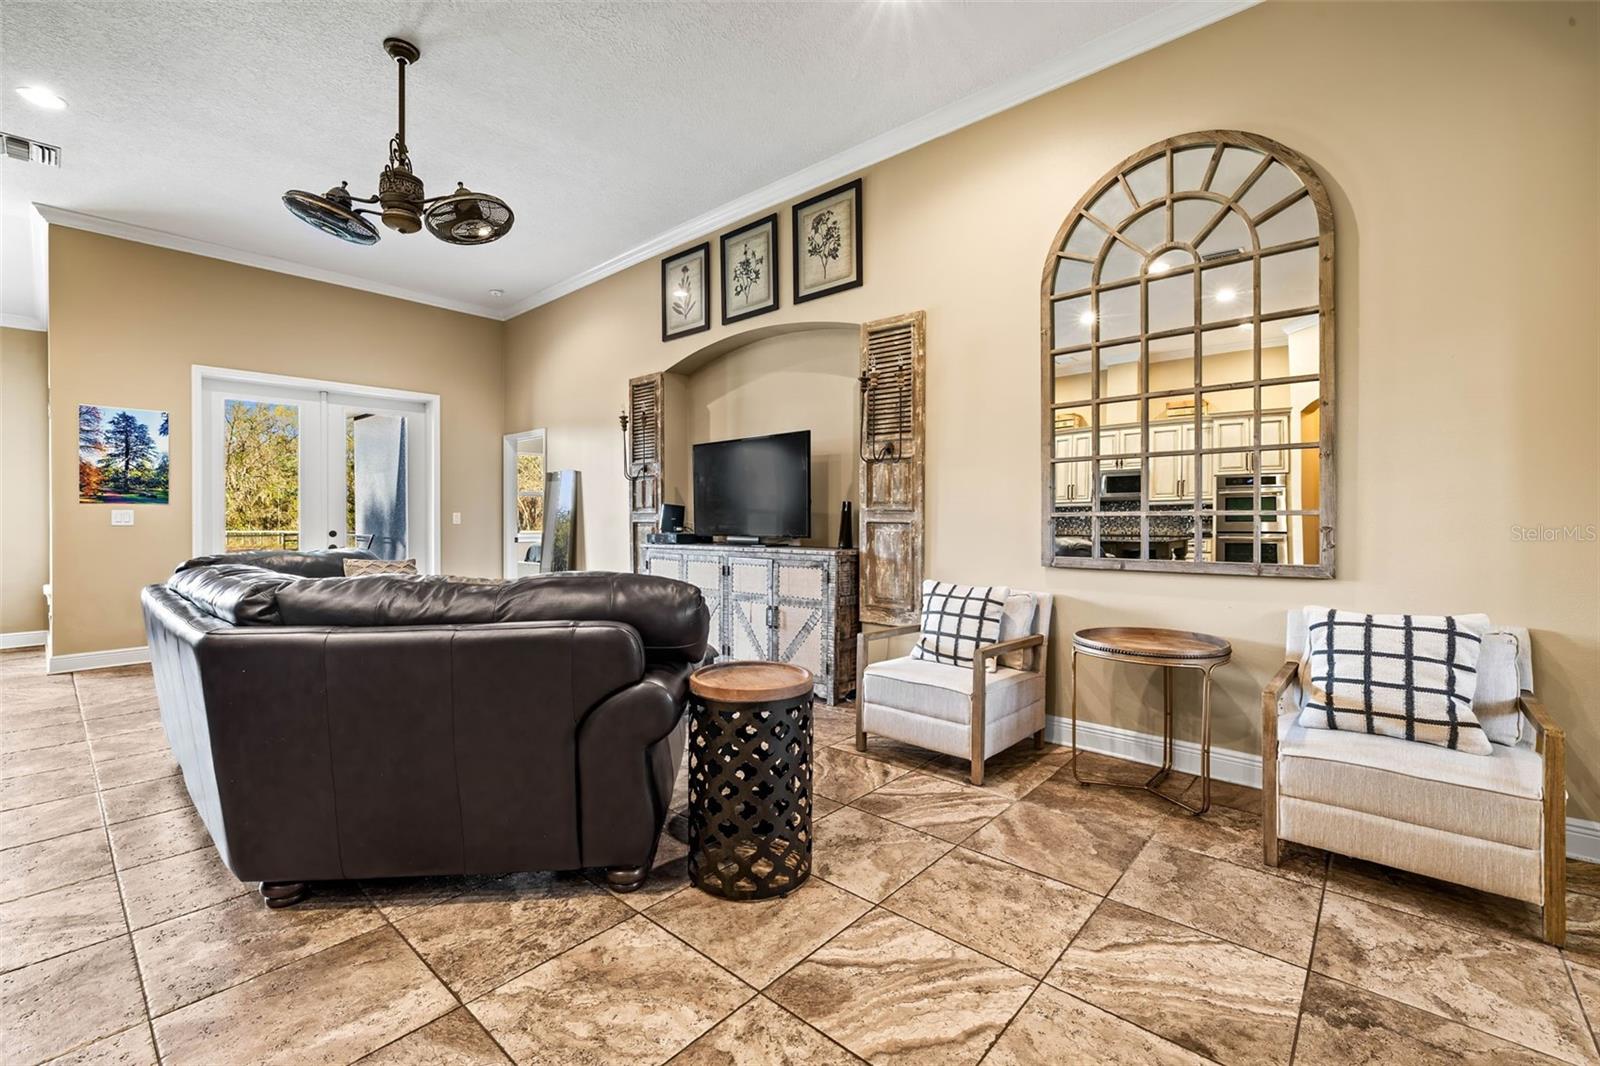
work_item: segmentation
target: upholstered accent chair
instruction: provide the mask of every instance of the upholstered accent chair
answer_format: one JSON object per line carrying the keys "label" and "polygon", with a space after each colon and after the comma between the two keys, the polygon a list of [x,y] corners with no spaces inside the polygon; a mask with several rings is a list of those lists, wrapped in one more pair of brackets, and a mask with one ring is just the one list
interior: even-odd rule
{"label": "upholstered accent chair", "polygon": [[1263,692],[1263,846],[1266,865],[1277,866],[1281,841],[1293,841],[1542,906],[1544,940],[1559,946],[1565,938],[1565,810],[1564,735],[1532,693],[1531,644],[1527,629],[1489,626],[1479,662],[1474,711],[1481,722],[1493,720],[1491,756],[1363,732],[1305,727],[1299,720],[1305,701],[1299,676],[1309,621],[1301,610],[1291,610],[1288,619],[1287,660]]}
{"label": "upholstered accent chair", "polygon": [[[1046,663],[1053,602],[1050,593],[1012,590],[1012,595],[1032,596],[1035,607],[1028,633],[1012,636],[1003,628],[999,642],[979,645],[970,667],[951,665],[905,656],[872,663],[869,655],[875,642],[919,633],[919,625],[913,624],[862,633],[858,636],[856,750],[866,752],[869,733],[971,761],[970,781],[982,785],[985,760],[1032,735],[1036,748],[1043,745],[1047,693]],[[1008,665],[1003,660],[994,671],[987,664],[1002,657],[1022,665]]]}

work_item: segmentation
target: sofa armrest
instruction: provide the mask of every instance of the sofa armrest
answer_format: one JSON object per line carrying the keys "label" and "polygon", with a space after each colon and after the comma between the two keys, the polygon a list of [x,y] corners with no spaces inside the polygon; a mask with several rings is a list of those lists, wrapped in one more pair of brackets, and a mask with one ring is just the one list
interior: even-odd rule
{"label": "sofa armrest", "polygon": [[855,746],[857,751],[866,751],[866,737],[862,721],[863,707],[865,702],[864,675],[870,664],[870,646],[873,641],[908,635],[920,631],[920,624],[907,624],[871,631],[862,628],[857,634],[856,676],[855,680],[856,730]]}
{"label": "sofa armrest", "polygon": [[1532,724],[1538,736],[1541,751],[1549,739],[1553,737],[1558,740],[1564,740],[1564,730],[1553,721],[1543,703],[1529,691],[1523,689],[1518,698],[1518,707]]}

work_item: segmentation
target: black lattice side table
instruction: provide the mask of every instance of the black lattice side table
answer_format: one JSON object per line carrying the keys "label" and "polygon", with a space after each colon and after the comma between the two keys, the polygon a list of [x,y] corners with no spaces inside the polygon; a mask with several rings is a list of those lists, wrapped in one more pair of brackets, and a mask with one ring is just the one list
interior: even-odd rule
{"label": "black lattice side table", "polygon": [[725,662],[703,668],[692,674],[689,752],[690,880],[704,891],[733,900],[754,900],[787,895],[810,877],[812,853],[811,815],[813,678],[808,670],[789,664],[758,662]]}

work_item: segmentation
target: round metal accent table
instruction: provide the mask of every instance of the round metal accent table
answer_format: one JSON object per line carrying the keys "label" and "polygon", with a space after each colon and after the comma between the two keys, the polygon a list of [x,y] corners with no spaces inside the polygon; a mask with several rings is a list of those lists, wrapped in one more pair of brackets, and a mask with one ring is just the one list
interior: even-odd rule
{"label": "round metal accent table", "polygon": [[813,677],[808,670],[788,664],[761,662],[724,662],[701,668],[690,677],[689,791],[690,839],[689,874],[692,882],[706,892],[737,901],[786,896],[810,876],[812,855],[811,811]]}
{"label": "round metal accent table", "polygon": [[[1231,659],[1231,643],[1205,633],[1142,627],[1105,627],[1080,630],[1074,634],[1071,653],[1071,729],[1073,777],[1081,784],[1144,789],[1197,815],[1205,813],[1210,808],[1211,671]],[[1081,778],[1077,758],[1077,658],[1080,654],[1115,661],[1163,667],[1163,761],[1159,770],[1141,785]],[[1173,670],[1179,668],[1196,669],[1202,673],[1201,712],[1201,804],[1197,807],[1160,791],[1158,786],[1171,774],[1173,757]]]}

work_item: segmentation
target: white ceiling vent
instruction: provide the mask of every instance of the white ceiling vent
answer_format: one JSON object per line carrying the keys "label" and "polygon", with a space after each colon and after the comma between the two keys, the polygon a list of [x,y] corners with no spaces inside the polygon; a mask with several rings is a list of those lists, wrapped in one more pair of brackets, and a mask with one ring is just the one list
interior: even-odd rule
{"label": "white ceiling vent", "polygon": [[10,159],[55,167],[61,167],[61,151],[59,147],[45,144],[7,133],[0,133],[0,139],[3,139],[5,156]]}

